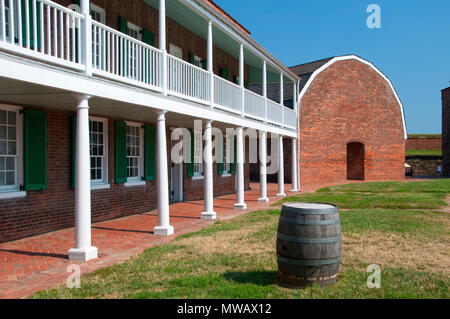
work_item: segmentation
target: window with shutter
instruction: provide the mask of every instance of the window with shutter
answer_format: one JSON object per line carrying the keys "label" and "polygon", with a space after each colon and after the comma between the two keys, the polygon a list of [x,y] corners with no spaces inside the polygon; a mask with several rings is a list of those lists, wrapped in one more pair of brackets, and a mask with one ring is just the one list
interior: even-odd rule
{"label": "window with shutter", "polygon": [[145,128],[145,181],[152,181],[156,179],[156,131],[154,126],[146,125]]}
{"label": "window with shutter", "polygon": [[0,192],[7,191],[16,191],[20,189],[20,185],[22,182],[20,174],[21,174],[21,166],[22,160],[21,156],[22,144],[21,134],[22,126],[21,116],[19,114],[19,108],[12,106],[8,106],[0,105]]}

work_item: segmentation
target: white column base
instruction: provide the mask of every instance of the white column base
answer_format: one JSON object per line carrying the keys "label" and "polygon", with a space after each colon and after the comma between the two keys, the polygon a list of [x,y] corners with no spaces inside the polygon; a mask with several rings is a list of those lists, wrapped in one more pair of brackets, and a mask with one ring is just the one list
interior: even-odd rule
{"label": "white column base", "polygon": [[82,248],[73,248],[69,250],[69,259],[72,260],[83,261],[87,261],[98,258],[98,250],[96,247],[90,246],[92,247]]}
{"label": "white column base", "polygon": [[279,193],[275,196],[280,197],[285,197],[288,196],[284,193]]}
{"label": "white column base", "polygon": [[172,226],[158,226],[154,228],[154,234],[158,236],[162,236],[166,237],[170,236],[174,234],[174,227]]}
{"label": "white column base", "polygon": [[294,189],[290,190],[290,192],[293,192],[296,193],[300,191],[297,189]]}
{"label": "white column base", "polygon": [[267,198],[260,198],[259,197],[258,202],[269,202],[269,198],[265,197]]}
{"label": "white column base", "polygon": [[217,216],[216,212],[203,212],[201,215],[201,219],[206,220],[216,220]]}
{"label": "white column base", "polygon": [[237,209],[246,210],[247,208],[247,204],[243,203],[238,203],[234,205],[234,208]]}

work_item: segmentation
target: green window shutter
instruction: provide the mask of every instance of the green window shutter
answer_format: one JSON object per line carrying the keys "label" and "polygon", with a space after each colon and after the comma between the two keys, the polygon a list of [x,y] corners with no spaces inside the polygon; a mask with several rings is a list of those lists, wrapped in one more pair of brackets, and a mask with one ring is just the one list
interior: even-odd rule
{"label": "green window shutter", "polygon": [[[123,71],[124,76],[128,76],[128,67],[129,63],[128,58],[128,44],[124,44],[120,43],[122,47],[122,67],[124,71],[124,73]],[[119,15],[119,31],[127,35],[128,35],[128,24],[127,20],[123,17]]]}
{"label": "green window shutter", "polygon": [[249,86],[249,84],[248,80],[244,80],[244,86],[247,90]]}
{"label": "green window shutter", "polygon": [[233,82],[238,85],[239,85],[239,81],[237,76],[235,76],[237,75],[233,76]]}
{"label": "green window shutter", "polygon": [[208,64],[207,59],[204,59],[203,61],[202,59],[203,67],[204,70],[208,70]]}
{"label": "green window shutter", "polygon": [[[29,30],[30,48],[34,49],[35,41],[37,44],[37,49],[41,49],[40,36],[40,15],[39,2],[36,2],[36,22],[33,21],[33,0],[28,0],[29,20]],[[21,9],[22,31],[22,45],[26,47],[27,41],[26,15],[26,0],[21,0]],[[36,32],[37,40],[34,39],[34,26],[36,26]]]}
{"label": "green window shutter", "polygon": [[142,39],[143,42],[149,45],[154,46],[155,38],[155,34],[147,30],[143,30]]}
{"label": "green window shutter", "polygon": [[154,126],[146,125],[145,128],[145,181],[151,181],[155,180],[156,176],[156,132]]}
{"label": "green window shutter", "polygon": [[236,175],[236,171],[237,153],[237,140],[235,135],[234,140],[234,154],[232,162],[230,164],[230,168],[231,172],[230,173],[234,175],[235,173]]}
{"label": "green window shutter", "polygon": [[229,80],[229,71],[226,69],[220,69],[220,77],[222,77],[224,79]]}
{"label": "green window shutter", "polygon": [[195,54],[191,52],[189,52],[189,63],[194,64],[195,64]]}
{"label": "green window shutter", "polygon": [[70,130],[71,138],[71,143],[70,147],[71,151],[71,156],[70,175],[70,185],[74,190],[75,188],[75,180],[76,160],[76,136],[77,120],[77,116],[75,115],[71,117],[71,132]]}
{"label": "green window shutter", "polygon": [[24,110],[24,169],[25,181],[24,185],[26,191],[47,190],[47,116],[45,112],[33,110]]}
{"label": "green window shutter", "polygon": [[[224,171],[224,164],[226,160],[224,157],[224,153],[223,149],[226,147],[225,143],[223,143],[223,145],[222,149],[217,148],[216,150],[217,162],[217,171],[218,175],[223,175]],[[222,159],[222,162],[220,162],[220,159]]]}
{"label": "green window shutter", "polygon": [[115,180],[117,184],[125,183],[127,180],[127,162],[126,129],[126,122],[116,121],[115,124]]}
{"label": "green window shutter", "polygon": [[194,134],[193,130],[189,130],[190,132],[191,143],[190,148],[190,156],[191,160],[190,163],[187,163],[187,176],[189,177],[193,177],[194,175]]}

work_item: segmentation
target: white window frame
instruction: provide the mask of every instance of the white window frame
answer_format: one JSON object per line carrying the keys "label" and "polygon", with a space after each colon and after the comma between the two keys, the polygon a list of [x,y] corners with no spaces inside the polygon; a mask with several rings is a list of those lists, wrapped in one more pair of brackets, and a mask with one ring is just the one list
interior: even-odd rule
{"label": "white window frame", "polygon": [[0,110],[5,111],[11,111],[16,112],[16,145],[15,174],[15,184],[8,186],[0,186],[0,199],[11,198],[26,196],[26,192],[21,191],[21,184],[22,186],[24,181],[23,179],[24,175],[23,170],[23,130],[23,115],[20,114],[23,108],[17,106],[2,104],[0,104]]}
{"label": "white window frame", "polygon": [[203,150],[203,136],[202,132],[195,132],[194,130],[194,164],[193,162],[194,168],[194,178],[203,178],[204,176],[204,171]]}
{"label": "white window frame", "polygon": [[204,67],[204,60],[202,58],[195,55],[194,58],[194,65],[198,67],[203,69]]}
{"label": "white window frame", "polygon": [[178,58],[182,60],[183,60],[183,50],[182,48],[177,46],[172,43],[170,43],[169,46],[169,54]]}
{"label": "white window frame", "polygon": [[[142,28],[130,22],[127,22],[128,34],[131,37],[137,40],[142,41]],[[137,33],[137,37],[135,37],[129,34],[129,31],[131,30]]]}
{"label": "white window frame", "polygon": [[[11,29],[10,12],[11,8],[9,6],[9,1],[4,0],[2,8],[4,8],[5,12],[5,34],[6,40],[3,40],[8,42],[11,41]],[[14,42],[17,43],[16,40],[18,41],[19,36],[18,35],[19,30],[19,26],[17,22],[19,21],[18,16],[18,4],[20,4],[21,3],[17,0],[12,0],[14,9],[13,15],[14,29],[14,38],[15,36]],[[2,23],[1,18],[1,14],[0,17],[0,23]],[[8,30],[6,30],[6,25],[7,27]],[[0,37],[1,39],[1,35],[0,33]],[[7,4],[8,6],[5,5]]]}
{"label": "white window frame", "polygon": [[95,12],[95,13],[99,14],[100,20],[94,20],[96,21],[103,24],[106,24],[106,10],[99,6],[92,3],[90,3],[90,10]]}
{"label": "white window frame", "polygon": [[[89,120],[92,121],[99,122],[103,124],[103,147],[102,170],[102,180],[91,180],[91,189],[97,189],[108,188],[111,186],[107,183],[109,182],[109,177],[108,172],[109,174],[108,163],[108,125],[108,119],[94,116],[90,116]],[[92,157],[92,155],[89,156]],[[91,139],[90,142],[91,144]]]}
{"label": "white window frame", "polygon": [[231,174],[231,164],[228,158],[230,153],[231,153],[230,145],[229,141],[231,140],[226,136],[224,137],[223,158],[223,172],[222,176],[230,176]]}
{"label": "white window frame", "polygon": [[139,129],[139,139],[140,155],[138,159],[138,176],[136,177],[128,177],[128,152],[127,155],[127,181],[124,186],[137,186],[144,185],[146,184],[144,180],[142,178],[144,175],[144,134],[145,132],[143,127],[143,123],[126,121],[126,127],[131,126],[140,128]]}

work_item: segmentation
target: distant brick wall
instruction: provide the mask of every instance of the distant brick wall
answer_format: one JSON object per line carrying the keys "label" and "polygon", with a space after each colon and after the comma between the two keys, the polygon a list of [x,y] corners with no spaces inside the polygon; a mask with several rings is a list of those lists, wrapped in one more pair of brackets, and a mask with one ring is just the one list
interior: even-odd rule
{"label": "distant brick wall", "polygon": [[421,138],[411,137],[413,138],[408,138],[406,142],[406,150],[441,150],[442,148],[442,138]]}
{"label": "distant brick wall", "polygon": [[443,174],[450,177],[450,87],[442,91],[442,110],[443,114],[442,119],[442,127],[443,141],[442,145],[443,155]]}
{"label": "distant brick wall", "polygon": [[358,142],[364,144],[365,150],[365,180],[400,180],[405,178],[405,145],[402,118],[400,109],[393,92],[387,82],[370,67],[356,60],[347,60],[334,63],[316,77],[301,101],[300,128],[300,173],[302,185],[323,185],[347,181],[347,143]]}
{"label": "distant brick wall", "polygon": [[[74,226],[74,209],[75,193],[70,184],[70,119],[73,113],[50,110],[45,110],[47,114],[47,191],[29,191],[25,198],[0,200],[0,242],[4,242]],[[115,184],[115,158],[114,127],[115,119],[108,119],[108,172],[110,189],[96,190],[92,191],[92,221],[95,222],[140,213],[144,213],[156,208],[157,202],[156,181],[146,182],[146,186],[126,187],[122,184]],[[203,200],[203,180],[193,180],[187,177],[185,168],[184,191],[184,200]],[[234,193],[234,175],[230,177],[217,176],[217,165],[214,164],[214,196]],[[249,166],[245,165],[245,188],[249,190]],[[167,144],[168,154],[170,154],[170,140]],[[170,166],[170,155],[166,164]],[[169,130],[166,135],[170,137]],[[229,203],[231,208],[233,203]]]}
{"label": "distant brick wall", "polygon": [[437,170],[439,165],[442,165],[442,156],[406,156],[406,163],[411,166],[412,176],[438,176]]}

